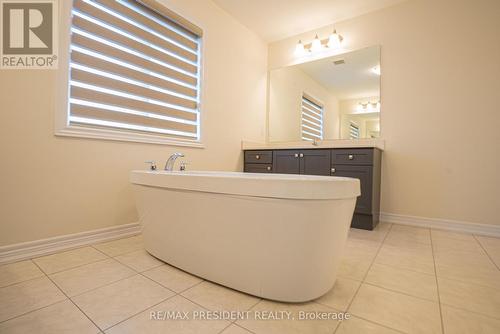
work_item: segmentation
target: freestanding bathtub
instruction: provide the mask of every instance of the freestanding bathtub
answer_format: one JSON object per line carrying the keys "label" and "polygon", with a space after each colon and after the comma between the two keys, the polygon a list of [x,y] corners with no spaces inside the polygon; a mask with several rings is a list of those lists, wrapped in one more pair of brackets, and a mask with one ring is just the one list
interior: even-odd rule
{"label": "freestanding bathtub", "polygon": [[144,244],[147,251],[165,262],[195,275],[231,288],[272,300],[291,302],[302,302],[317,298],[329,291],[333,286],[354,209],[356,198],[360,193],[359,180],[349,178],[276,174],[261,174],[230,172],[187,172],[131,171],[131,181],[134,185],[138,210],[143,229]]}

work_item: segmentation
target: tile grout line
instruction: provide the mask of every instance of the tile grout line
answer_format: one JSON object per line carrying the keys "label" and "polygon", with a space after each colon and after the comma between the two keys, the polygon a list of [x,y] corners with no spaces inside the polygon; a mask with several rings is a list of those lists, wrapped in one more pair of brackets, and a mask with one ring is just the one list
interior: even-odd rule
{"label": "tile grout line", "polygon": [[[49,273],[48,274],[44,272],[41,268],[35,261],[37,259],[44,258],[42,257],[50,256],[80,249],[87,247],[91,247],[91,245],[87,245],[89,246],[80,247],[65,251],[54,253],[47,255],[41,256],[34,258],[29,258],[0,265],[0,267],[9,265],[26,261],[30,261],[33,264],[46,276],[51,275],[62,272],[80,267],[85,265],[102,261],[106,260],[107,259],[103,259],[97,260],[71,267],[61,270]],[[28,281],[38,278],[43,276],[40,276],[18,282],[14,283],[1,287],[0,288],[6,287],[9,286]],[[112,258],[105,254],[101,252],[100,252],[108,258]]]}
{"label": "tile grout line", "polygon": [[172,295],[150,306],[145,309],[135,313],[120,321],[102,330],[104,332],[128,320],[129,320],[134,317],[166,301],[177,296],[177,294]]}
{"label": "tile grout line", "polygon": [[[253,331],[247,328],[243,325],[237,324],[235,320],[234,322],[231,322],[231,324],[234,324],[254,334],[256,334]],[[259,301],[258,301],[247,310],[250,311],[256,307],[259,304],[263,301],[265,300],[261,298],[260,299]]]}
{"label": "tile grout line", "polygon": [[486,254],[489,259],[498,270],[500,270],[500,268],[491,257],[489,253],[485,247],[483,245],[477,238],[475,235],[472,235],[473,237],[483,250]]}
{"label": "tile grout line", "polygon": [[[461,280],[460,278],[447,276],[439,275],[442,279],[444,279],[452,281],[470,285],[486,288],[500,291],[500,288],[492,287],[491,285],[487,285],[483,283],[473,282],[466,280]],[[438,276],[437,274],[436,277]]]}
{"label": "tile grout line", "polygon": [[101,288],[106,287],[110,285],[135,276],[139,274],[135,272],[132,275],[124,277],[114,281],[106,283],[106,284],[93,288],[89,290],[84,291],[70,297],[67,297],[71,299],[96,290]]}
{"label": "tile grout line", "polygon": [[[46,275],[47,277],[54,285],[71,303],[93,324],[95,325],[98,330],[102,331],[101,327],[96,324],[77,304],[55,283],[48,275]],[[33,261],[38,267],[41,271],[45,273],[41,267]]]}
{"label": "tile grout line", "polygon": [[3,286],[0,287],[0,289],[2,289],[16,285],[28,282],[45,277],[46,276],[43,272],[41,276],[39,276],[35,277],[21,281],[13,283]]}
{"label": "tile grout line", "polygon": [[[75,269],[80,268],[84,266],[101,262],[111,259],[112,258],[108,257],[107,258],[94,261],[71,267],[61,270],[49,273],[46,273],[47,276],[61,273]],[[41,268],[38,264],[36,265],[40,268]]]}
{"label": "tile grout line", "polygon": [[[195,285],[191,287],[186,289],[179,293],[180,296],[197,305],[208,311],[214,311],[210,309],[209,308],[202,305],[197,302],[190,299],[186,296],[181,293],[183,293],[188,290],[197,286],[204,282],[208,282],[212,284],[215,284],[226,289],[230,289],[231,291],[235,291],[238,293],[242,293],[246,295],[254,297],[259,299],[256,303],[247,309],[246,311],[249,311],[263,300],[262,298],[247,294],[243,292],[226,287],[217,283],[205,280],[201,281],[203,282],[200,282]],[[231,324],[235,321],[230,321]]]}
{"label": "tile grout line", "polygon": [[243,329],[253,334],[257,334],[255,332],[240,325],[235,322],[231,323],[238,327]]}
{"label": "tile grout line", "polygon": [[449,307],[469,313],[477,315],[491,319],[498,320],[496,321],[500,320],[500,317],[495,317],[487,314],[481,313],[477,311],[473,311],[468,309],[462,308],[458,306],[446,303],[443,303],[443,305]]}
{"label": "tile grout line", "polygon": [[353,316],[357,318],[358,318],[373,324],[379,326],[383,327],[392,331],[393,331],[404,334],[409,334],[409,333],[402,331],[398,329],[393,328],[386,325],[381,324],[369,319],[363,317],[358,315]]}
{"label": "tile grout line", "polygon": [[409,294],[409,293],[392,289],[368,282],[363,282],[363,284],[369,285],[381,289],[392,292],[408,296],[414,298],[424,301],[432,302],[434,303],[438,303],[438,301],[422,297]]}
{"label": "tile grout line", "polygon": [[[109,255],[103,251],[95,247],[95,245],[100,245],[98,244],[90,244],[89,247],[91,247],[97,251],[110,258],[112,258],[128,254],[139,251],[145,248],[140,248],[129,251],[128,251],[114,255],[114,256]],[[113,241],[117,241],[122,239],[117,239]]]}
{"label": "tile grout line", "polygon": [[[359,292],[359,291],[364,283],[365,279],[366,278],[378,255],[385,241],[392,229],[394,225],[395,224],[391,224],[389,228],[377,249],[377,250],[367,270],[362,279],[361,283],[354,294],[351,300],[346,308],[345,313],[349,313],[349,310],[351,306]],[[333,334],[337,333],[337,332],[341,326],[341,324],[339,324],[333,333]]]}
{"label": "tile grout line", "polygon": [[[159,283],[144,275],[142,275],[142,272],[138,272],[134,269],[112,258],[109,259],[111,259],[133,271],[133,274],[105,284],[79,293],[68,298],[73,298],[98,289],[102,288],[129,278],[139,275],[144,277],[150,280],[164,288],[168,289],[168,290],[173,292],[176,293],[176,292],[167,287],[166,287]],[[150,270],[148,269],[149,270],[144,270],[146,271]],[[155,268],[150,268],[153,269]]]}
{"label": "tile grout line", "polygon": [[70,298],[66,298],[66,299],[55,302],[33,310],[20,314],[10,318],[0,321],[0,325],[2,323],[4,323],[29,314],[35,312],[63,302],[67,301]]}
{"label": "tile grout line", "polygon": [[429,274],[431,273],[415,270],[401,267],[390,264],[389,264],[378,262],[377,265],[387,266],[393,269],[398,269],[404,271],[410,271],[408,272],[415,273],[430,276],[434,277],[435,276],[435,272],[434,274]]}
{"label": "tile grout line", "polygon": [[439,285],[438,274],[434,249],[434,247],[432,235],[432,229],[430,229],[430,233],[431,245],[433,261],[435,274],[435,278],[437,291],[438,303],[441,325],[441,332],[444,334],[445,330],[443,316],[441,299]]}

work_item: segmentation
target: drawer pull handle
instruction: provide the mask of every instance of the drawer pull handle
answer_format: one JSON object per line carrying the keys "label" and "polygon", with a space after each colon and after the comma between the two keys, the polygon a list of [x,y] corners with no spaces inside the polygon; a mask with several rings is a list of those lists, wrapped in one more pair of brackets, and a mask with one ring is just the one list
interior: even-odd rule
{"label": "drawer pull handle", "polygon": [[260,155],[256,155],[255,157],[257,161],[258,160],[260,159]]}
{"label": "drawer pull handle", "polygon": [[351,154],[349,154],[348,157],[349,160],[353,160],[354,158],[355,157]]}
{"label": "drawer pull handle", "polygon": [[299,157],[302,158],[304,157],[304,154],[302,153],[300,153]]}
{"label": "drawer pull handle", "polygon": [[296,152],[294,155],[295,158],[298,158],[299,156]]}
{"label": "drawer pull handle", "polygon": [[331,173],[335,173],[336,171],[336,169],[335,168],[331,168]]}
{"label": "drawer pull handle", "polygon": [[271,171],[271,166],[267,166],[267,171]]}

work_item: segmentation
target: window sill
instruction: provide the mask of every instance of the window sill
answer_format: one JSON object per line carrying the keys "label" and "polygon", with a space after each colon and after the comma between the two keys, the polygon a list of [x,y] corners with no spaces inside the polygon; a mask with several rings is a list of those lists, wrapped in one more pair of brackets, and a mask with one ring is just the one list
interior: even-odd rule
{"label": "window sill", "polygon": [[60,129],[56,129],[55,136],[74,137],[96,139],[118,141],[134,142],[164,145],[189,147],[198,148],[204,148],[204,145],[200,141],[178,140],[148,134],[134,133],[119,131],[104,129],[98,129],[75,126],[67,126]]}

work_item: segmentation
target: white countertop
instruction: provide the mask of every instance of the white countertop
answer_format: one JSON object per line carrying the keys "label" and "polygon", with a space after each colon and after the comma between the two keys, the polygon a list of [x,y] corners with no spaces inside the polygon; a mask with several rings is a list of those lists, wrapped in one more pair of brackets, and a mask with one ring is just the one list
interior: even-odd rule
{"label": "white countertop", "polygon": [[300,149],[323,148],[377,148],[384,151],[385,145],[385,141],[382,139],[363,139],[351,140],[337,139],[335,140],[328,140],[320,141],[316,146],[311,142],[304,141],[284,142],[275,142],[263,143],[244,141],[241,142],[242,150],[254,150],[277,149]]}

